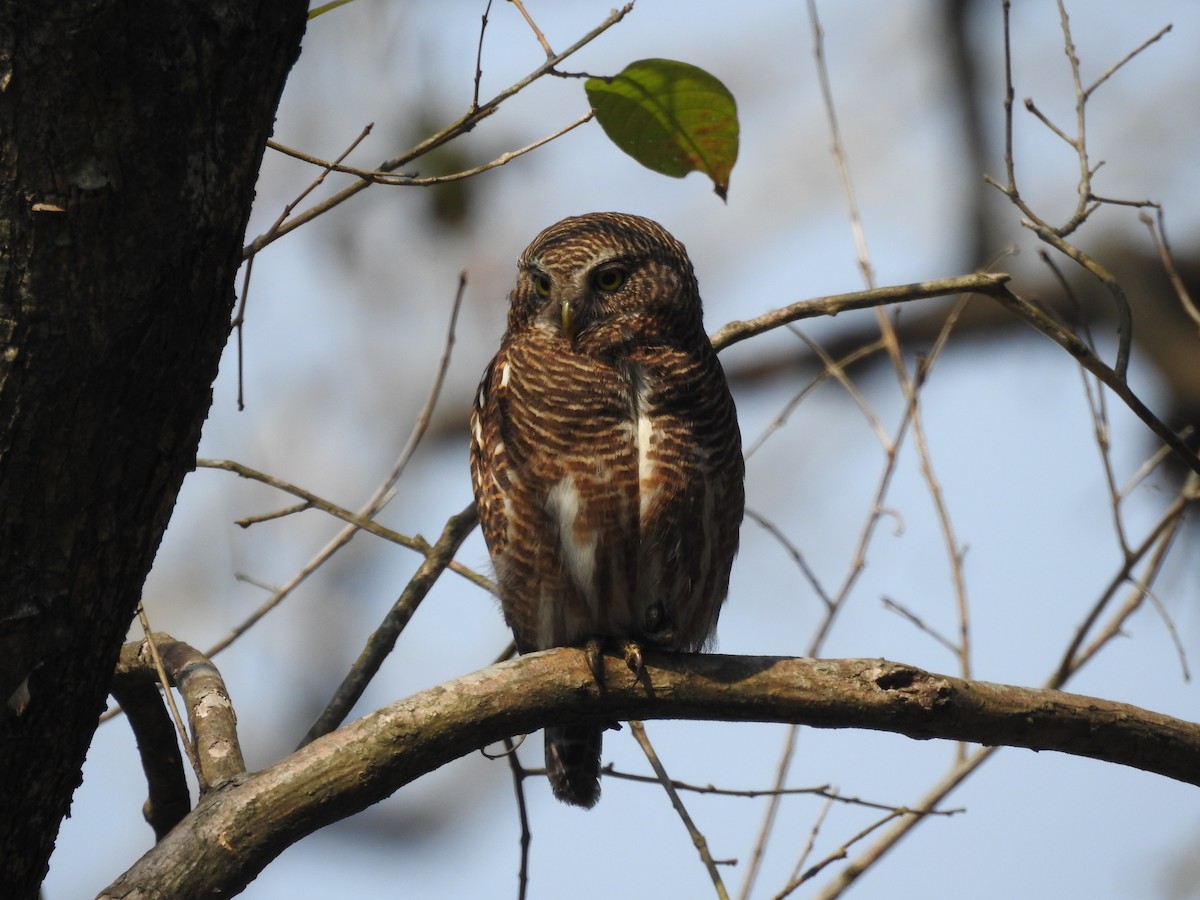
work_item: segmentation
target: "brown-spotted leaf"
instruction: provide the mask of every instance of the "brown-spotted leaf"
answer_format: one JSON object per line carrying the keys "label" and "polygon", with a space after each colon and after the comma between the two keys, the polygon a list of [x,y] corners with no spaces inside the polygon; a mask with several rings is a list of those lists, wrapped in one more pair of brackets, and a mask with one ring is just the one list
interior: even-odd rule
{"label": "brown-spotted leaf", "polygon": [[619,74],[608,78],[592,77],[584,83],[587,96],[605,133],[621,149],[649,169],[674,177],[683,177],[692,171],[701,171],[713,180],[716,193],[725,200],[731,171],[738,153],[739,127],[734,97],[721,81],[704,70],[686,63],[663,59],[647,59],[631,63]]}

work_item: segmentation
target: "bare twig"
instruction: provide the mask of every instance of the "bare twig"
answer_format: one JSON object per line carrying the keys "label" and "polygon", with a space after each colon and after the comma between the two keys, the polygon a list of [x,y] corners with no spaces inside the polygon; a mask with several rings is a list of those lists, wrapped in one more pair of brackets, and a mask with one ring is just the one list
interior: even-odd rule
{"label": "bare twig", "polygon": [[789,882],[795,882],[800,875],[805,870],[807,861],[811,855],[821,828],[833,804],[831,800],[824,804],[810,827],[804,846],[793,869]]}
{"label": "bare twig", "polygon": [[[1165,557],[1166,552],[1182,524],[1183,515],[1191,501],[1185,491],[1168,508],[1140,544],[1128,552],[1123,564],[1114,575],[1078,628],[1064,652],[1055,675],[1048,682],[1049,687],[1060,687],[1119,632],[1121,624],[1137,609],[1153,581]],[[1120,611],[1086,648],[1081,649],[1088,635],[1122,585],[1132,583],[1136,586]],[[1146,555],[1151,555],[1147,573],[1135,581],[1133,570]]]}
{"label": "bare twig", "polygon": [[884,595],[881,599],[884,608],[899,615],[946,649],[958,659],[960,655],[960,648],[956,643],[943,635],[927,623],[919,616],[903,604]]}
{"label": "bare twig", "polygon": [[943,349],[969,298],[964,296],[957,301],[945,320],[927,358],[919,366],[915,382],[904,381],[906,388],[911,394],[914,442],[917,450],[920,469],[932,501],[950,565],[951,580],[953,585],[959,637],[955,653],[959,661],[960,673],[964,678],[971,678],[971,650],[969,604],[963,564],[964,550],[958,541],[943,491],[935,473],[917,394]]}
{"label": "bare twig", "polygon": [[[466,286],[466,271],[460,274],[441,360],[427,399],[420,412],[407,441],[392,469],[382,483],[355,516],[355,520],[340,531],[296,574],[263,604],[209,651],[210,656],[226,648],[286,598],[308,577],[351,540],[360,529],[360,520],[370,520],[392,499],[398,481],[426,431],[443,384],[455,338],[455,329]],[[332,513],[335,508],[307,492],[302,492],[293,486],[283,487],[281,482],[255,472],[253,476],[286,490]],[[251,470],[228,461],[198,460],[197,465],[230,469],[244,475]],[[412,548],[428,554],[432,551],[424,541]],[[398,541],[407,547],[417,543],[414,539]],[[449,568],[459,571],[454,565]]]}
{"label": "bare twig", "polygon": [[835,316],[842,312],[963,293],[996,294],[1011,277],[1002,273],[975,273],[975,274],[828,296],[798,302],[745,321],[730,322],[711,335],[713,346],[718,350],[723,350],[731,345],[798,320],[820,316]]}
{"label": "bare twig", "polygon": [[476,111],[479,107],[479,100],[482,75],[482,50],[493,0],[489,0],[482,15],[477,48],[475,72],[471,105],[468,111]]}
{"label": "bare twig", "polygon": [[[1142,602],[1144,591],[1154,580],[1171,539],[1181,520],[1182,509],[1177,501],[1134,554],[1136,558],[1125,562],[1081,628],[1059,667],[1046,683],[1046,688],[1059,689],[1106,644],[1119,634],[1123,624]],[[816,896],[822,900],[839,897],[858,877],[898,844],[921,820],[914,818],[903,818],[843,870]],[[917,812],[935,808],[968,777],[988,760],[998,748],[989,746],[959,760],[957,764],[911,808]],[[1075,651],[1103,609],[1111,592],[1131,577],[1132,568],[1140,557],[1157,547],[1139,583],[1143,587],[1132,590],[1127,600],[1089,647],[1081,652]],[[1180,501],[1187,503],[1187,494]]]}
{"label": "bare twig", "polygon": [[[566,59],[621,21],[633,8],[633,1],[614,11],[598,26],[578,40],[565,51],[548,59],[530,74],[512,84],[483,104],[473,103],[463,116],[400,155],[376,166],[377,171],[391,172],[472,130],[477,124],[497,110],[502,103],[552,71],[557,64]],[[272,234],[260,235],[243,248],[243,257],[247,258],[281,237],[342,203],[374,183],[368,179],[360,179],[331,197],[298,214]]]}
{"label": "bare twig", "polygon": [[1000,285],[997,290],[989,294],[1069,352],[1079,363],[1113,391],[1140,420],[1172,449],[1181,461],[1195,472],[1200,473],[1200,460],[1182,438],[1164,424],[1133,392],[1126,381],[1119,373],[1102,362],[1079,337],[1032,304]]}
{"label": "bare twig", "polygon": [[782,532],[775,524],[758,513],[751,509],[745,509],[745,515],[769,533],[785,550],[796,564],[827,610],[833,607],[834,602],[822,585],[816,574],[808,564],[802,553]]}
{"label": "bare twig", "polygon": [[590,110],[577,119],[548,135],[521,148],[506,152],[486,163],[451,174],[425,177],[374,170],[366,170],[326,161],[270,140],[268,146],[280,153],[331,171],[353,175],[367,181],[388,186],[413,187],[425,187],[449,183],[470,178],[504,165],[564,135],[594,118],[594,111]]}
{"label": "bare twig", "polygon": [[518,745],[509,737],[505,737],[503,741],[511,769],[520,827],[520,864],[518,878],[518,900],[526,900],[529,878],[529,853],[532,839],[524,789],[524,782],[529,773],[521,764],[516,751]]}
{"label": "bare twig", "polygon": [[[711,785],[697,785],[671,778],[671,784],[676,790],[708,795],[752,799],[774,795],[793,796],[811,796],[820,797],[830,802],[884,811],[897,810],[897,805],[871,801],[845,795],[827,785],[803,788],[787,788],[741,789],[721,788]],[[641,783],[660,784],[658,777],[618,771],[610,764],[602,767],[602,774],[606,777]],[[959,809],[933,810],[927,814],[949,817],[966,811]],[[525,770],[528,775],[544,774],[546,770]]]}
{"label": "bare twig", "polygon": [[1085,99],[1089,99],[1094,92],[1113,75],[1133,59],[1172,30],[1173,24],[1168,24],[1112,65],[1083,92]]}
{"label": "bare twig", "polygon": [[[781,891],[776,896],[776,900],[782,900],[791,894],[799,887],[816,876],[827,866],[848,856],[850,847],[867,837],[885,825],[899,818],[908,818],[911,814],[902,810],[894,810],[875,822],[860,831],[844,842],[835,850],[791,882]],[[920,817],[913,817],[914,822]]]}
{"label": "bare twig", "polygon": [[[842,869],[821,891],[813,896],[819,900],[831,900],[840,896],[862,874],[892,849],[917,825],[924,820],[920,815],[903,816],[859,856]],[[914,805],[913,812],[920,812],[934,807],[993,755],[998,748],[991,745],[959,760],[955,766]]]}
{"label": "bare twig", "polygon": [[1159,255],[1163,267],[1180,302],[1182,308],[1198,327],[1200,327],[1200,311],[1187,288],[1176,267],[1166,233],[1163,211],[1160,206],[1157,211],[1157,229],[1154,220],[1144,211],[1138,218],[1147,226]]}
{"label": "bare twig", "polygon": [[168,707],[180,741],[197,778],[201,793],[209,789],[191,738],[188,734],[171,689],[173,681],[167,674],[143,604],[139,603],[137,613],[144,636],[144,644],[148,651],[161,686],[163,696]]}
{"label": "bare twig", "polygon": [[[786,424],[791,415],[803,400],[832,375],[827,367],[818,372],[812,380],[793,396],[774,419],[765,426],[759,437],[744,450],[744,456],[748,460],[759,450],[772,435]],[[885,348],[885,342],[881,339],[864,345],[849,353],[835,363],[837,367],[843,369]]]}
{"label": "bare twig", "polygon": [[673,807],[683,823],[712,880],[717,898],[728,900],[729,896],[716,864],[711,855],[705,838],[695,825],[682,802],[669,776],[651,744],[642,722],[637,720],[630,720],[628,724],[633,734],[669,798]]}
{"label": "bare twig", "polygon": [[1058,0],[1064,50],[1069,62],[1076,100],[1076,132],[1072,137],[1048,119],[1031,100],[1026,100],[1026,108],[1076,152],[1080,174],[1077,189],[1077,203],[1073,216],[1065,223],[1053,228],[1037,214],[1020,195],[1016,182],[1013,146],[1013,86],[1011,56],[1010,0],[1002,3],[1005,65],[1005,96],[1004,105],[1007,184],[1002,185],[986,175],[984,180],[1004,193],[1025,217],[1021,224],[1035,233],[1040,239],[1080,265],[1104,286],[1112,298],[1116,313],[1118,346],[1113,369],[1121,380],[1126,379],[1132,338],[1132,313],[1125,293],[1115,278],[1098,262],[1067,241],[1066,237],[1079,228],[1100,205],[1158,206],[1150,201],[1124,201],[1098,196],[1093,189],[1093,176],[1104,163],[1091,164],[1087,147],[1086,106],[1093,92],[1119,69],[1169,31],[1170,25],[1136,48],[1112,66],[1095,82],[1085,89],[1082,83],[1080,64],[1071,33],[1069,18],[1062,0]]}
{"label": "bare twig", "polygon": [[[238,381],[237,406],[240,411],[245,409],[244,397],[243,364],[244,343],[243,338],[243,330],[254,261],[254,252],[242,256],[247,263],[244,270],[241,294],[236,312],[231,324],[236,336]],[[303,200],[307,196],[323,183],[330,171],[345,158],[370,134],[374,123],[368,123],[359,134],[339,156],[336,161],[325,165],[322,172],[292,201],[288,203],[264,236],[268,238],[278,233],[286,219]]]}
{"label": "bare twig", "polygon": [[531,29],[548,58],[553,58],[555,55],[544,35],[534,22],[524,7],[522,0],[507,0],[516,7]]}
{"label": "bare twig", "polygon": [[[248,479],[262,483],[304,499],[303,507],[322,511],[353,526],[357,530],[371,534],[424,555],[432,553],[432,546],[421,536],[410,537],[380,524],[376,521],[337,505],[296,485],[232,460],[222,460],[201,458],[196,461],[196,467],[227,471]],[[483,575],[457,562],[452,562],[447,568],[487,591],[494,592],[494,584]],[[246,575],[241,579],[277,593],[283,588],[268,586]],[[251,520],[241,519],[237,524],[249,524]]]}
{"label": "bare twig", "polygon": [[371,635],[356,661],[321,714],[298,745],[302,747],[318,737],[331,731],[342,723],[392,650],[399,636],[419,606],[477,522],[474,502],[448,520],[442,534],[379,626]]}
{"label": "bare twig", "polygon": [[851,228],[859,266],[865,282],[869,288],[875,286],[874,274],[863,225],[856,198],[844,144],[842,139],[827,66],[824,54],[823,30],[820,23],[815,0],[807,0],[808,15],[813,41],[813,54],[817,69],[818,79],[831,137],[831,148],[848,207]]}
{"label": "bare twig", "polygon": [[867,399],[846,374],[842,366],[829,355],[821,345],[793,324],[788,324],[788,330],[803,340],[812,352],[821,362],[825,371],[844,388],[860,411],[877,439],[886,451],[890,445],[890,440],[882,423]]}

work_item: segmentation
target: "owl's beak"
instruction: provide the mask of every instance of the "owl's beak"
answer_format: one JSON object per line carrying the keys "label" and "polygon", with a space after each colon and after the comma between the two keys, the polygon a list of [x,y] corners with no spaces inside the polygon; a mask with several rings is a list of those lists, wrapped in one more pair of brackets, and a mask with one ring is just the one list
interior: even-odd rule
{"label": "owl's beak", "polygon": [[577,312],[575,308],[569,300],[564,299],[560,303],[560,314],[562,329],[565,335],[572,344],[574,344],[577,332],[578,322]]}

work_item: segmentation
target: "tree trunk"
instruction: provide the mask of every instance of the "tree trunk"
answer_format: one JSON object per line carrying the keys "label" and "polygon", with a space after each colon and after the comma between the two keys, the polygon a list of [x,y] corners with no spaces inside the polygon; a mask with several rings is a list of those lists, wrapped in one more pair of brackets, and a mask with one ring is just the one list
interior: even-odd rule
{"label": "tree trunk", "polygon": [[36,897],[61,820],[67,811],[122,642],[184,475],[192,467],[230,317],[234,280],[261,156],[287,72],[297,56],[307,5],[299,0],[194,3],[178,0],[0,0],[0,526],[0,705],[0,830],[0,897]]}

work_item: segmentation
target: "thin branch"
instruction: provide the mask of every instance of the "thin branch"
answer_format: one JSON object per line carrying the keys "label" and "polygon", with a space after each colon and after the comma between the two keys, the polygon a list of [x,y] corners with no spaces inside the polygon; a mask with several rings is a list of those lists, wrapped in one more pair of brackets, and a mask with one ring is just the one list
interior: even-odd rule
{"label": "thin branch", "polygon": [[803,848],[793,869],[789,882],[795,882],[801,872],[805,870],[807,861],[812,853],[821,828],[833,805],[832,801],[827,801],[822,807],[811,826]]}
{"label": "thin branch", "polygon": [[[910,831],[924,820],[921,815],[904,816],[857,858],[844,867],[821,891],[814,895],[815,900],[832,900],[839,897],[854,883],[856,879],[898,844]],[[994,754],[999,747],[989,745],[962,759],[936,784],[925,795],[913,808],[913,812],[920,812],[936,806]]]}
{"label": "thin branch", "polygon": [[[839,897],[860,875],[892,849],[919,823],[919,819],[904,818],[886,832],[867,850],[844,869],[816,896],[822,900]],[[1126,620],[1141,604],[1143,591],[1134,589],[1122,607],[1113,616],[1108,625],[1086,650],[1077,654],[1071,649],[1064,656],[1064,661],[1046,683],[1046,689],[1059,689],[1105,645],[1117,635]],[[969,776],[991,758],[998,746],[987,746],[972,755],[960,759],[955,767],[926,793],[913,807],[917,811],[932,809],[942,802]],[[1168,533],[1160,526],[1153,529],[1152,536],[1157,535],[1157,546],[1149,540],[1142,546],[1148,550],[1152,545],[1157,548],[1140,583],[1150,585],[1159,570],[1174,532]],[[1093,614],[1098,617],[1108,595],[1106,591]],[[1176,514],[1171,517],[1172,528],[1178,528],[1180,516]],[[1132,563],[1127,561],[1121,573],[1129,573]],[[1111,583],[1117,587],[1124,579],[1123,575]],[[1089,626],[1080,630],[1081,636],[1089,630]]]}
{"label": "thin branch", "polygon": [[885,451],[889,450],[890,440],[882,423],[867,399],[846,374],[841,365],[830,356],[819,343],[793,324],[788,324],[787,329],[805,342],[810,350],[821,362],[825,370],[850,396]]}
{"label": "thin branch", "polygon": [[1167,238],[1162,207],[1157,207],[1157,230],[1154,220],[1144,212],[1138,217],[1148,228],[1164,269],[1184,311],[1199,328],[1200,326],[1200,310],[1190,294],[1175,264],[1173,255]]}
{"label": "thin branch", "polygon": [[178,736],[198,781],[200,792],[204,793],[209,788],[191,739],[188,734],[171,689],[173,680],[168,676],[146,613],[143,605],[139,602],[137,612],[144,637],[144,645],[148,652],[162,690],[163,697],[169,710]]}
{"label": "thin branch", "polygon": [[1195,472],[1200,473],[1200,460],[1182,438],[1164,424],[1133,392],[1124,378],[1098,358],[1082,340],[1032,304],[1013,293],[1004,285],[999,285],[996,290],[988,293],[1039,331],[1068,351],[1079,363],[1113,391],[1144,424],[1170,447],[1181,461]]}
{"label": "thin branch", "polygon": [[[1190,503],[1196,500],[1184,492],[1164,513],[1139,546],[1130,551],[1123,564],[1114,575],[1078,628],[1063,654],[1058,669],[1047,685],[1051,687],[1060,687],[1105,645],[1119,633],[1122,624],[1140,605],[1164,560],[1168,549],[1182,525],[1184,513]],[[1110,602],[1123,585],[1132,582],[1135,586],[1122,608],[1086,648],[1084,642]],[[1133,573],[1138,563],[1149,556],[1148,572],[1135,581]]]}
{"label": "thin branch", "polygon": [[[885,448],[885,465],[856,544],[853,558],[843,582],[818,625],[806,649],[806,656],[817,656],[832,628],[835,620],[866,565],[867,550],[879,523],[887,512],[884,502],[896,471],[897,455],[912,421],[915,393],[910,391],[904,413],[894,437]],[[742,883],[738,900],[745,900],[749,897],[766,851],[766,844],[772,833],[780,802],[780,796],[773,796],[767,805]],[[784,741],[784,750],[776,772],[775,787],[781,789],[786,782],[799,734],[799,725],[793,725],[788,731]]]}
{"label": "thin branch", "polygon": [[1094,82],[1083,92],[1085,99],[1089,99],[1094,92],[1113,75],[1133,59],[1172,30],[1173,24],[1167,24],[1155,34],[1131,51],[1124,57],[1112,65]]}
{"label": "thin branch", "polygon": [[824,34],[819,18],[815,0],[807,0],[807,8],[813,42],[813,55],[816,65],[820,90],[831,136],[831,149],[847,204],[852,234],[856,250],[858,264],[868,288],[875,287],[874,275],[862,220],[859,211],[832,93],[831,83],[824,53]]}
{"label": "thin branch", "polygon": [[917,451],[921,473],[930,494],[950,565],[950,574],[954,592],[959,638],[955,653],[960,663],[960,674],[965,678],[971,678],[971,650],[969,604],[963,562],[965,551],[958,541],[941,485],[936,476],[929,447],[917,394],[944,349],[969,297],[962,295],[948,314],[929,354],[919,365],[915,383],[905,382],[906,389],[911,392],[914,443]]}
{"label": "thin branch", "polygon": [[516,7],[531,29],[542,48],[548,58],[553,58],[555,55],[553,51],[545,37],[526,10],[522,0],[507,0]]}
{"label": "thin branch", "polygon": [[280,153],[331,171],[353,175],[367,181],[387,186],[414,187],[425,187],[449,183],[470,178],[504,165],[560,137],[591,120],[595,114],[592,109],[579,118],[548,135],[521,148],[504,153],[489,162],[451,174],[425,177],[374,170],[366,170],[329,162],[269,140],[268,146]]}
{"label": "thin branch", "polygon": [[[786,424],[792,414],[804,400],[819,386],[832,376],[828,368],[823,367],[821,371],[786,403],[780,413],[766,425],[757,439],[744,450],[744,455],[747,461],[760,449],[771,436]],[[836,361],[836,365],[843,369],[885,348],[885,342],[881,339],[861,346]]]}
{"label": "thin branch", "polygon": [[[296,485],[232,460],[225,460],[201,458],[196,461],[197,467],[231,472],[241,477],[262,483],[303,499],[305,508],[317,509],[351,525],[358,531],[365,532],[427,556],[432,551],[432,546],[421,536],[408,536],[380,524],[376,521],[337,505]],[[452,562],[447,568],[487,591],[494,592],[494,585],[492,581],[479,573],[457,562]],[[259,586],[264,586],[252,578],[247,577],[243,579]],[[237,524],[249,523],[248,519],[240,519]],[[273,592],[280,592],[283,588],[268,588]]]}
{"label": "thin branch", "polygon": [[489,20],[489,16],[493,0],[489,0],[482,15],[477,48],[475,72],[471,105],[468,110],[473,111],[479,109],[479,100],[482,77],[482,56],[484,40]]}
{"label": "thin branch", "polygon": [[[236,334],[238,380],[237,407],[240,412],[245,409],[243,376],[244,328],[245,318],[255,254],[253,252],[243,256],[246,263],[237,311],[230,325]],[[312,192],[323,183],[328,174],[350,154],[370,133],[375,123],[368,123],[357,136],[338,157],[335,162],[324,164],[323,170],[294,200],[287,204],[263,237],[267,239],[278,233],[287,219],[298,205]],[[273,142],[268,140],[268,147]]]}
{"label": "thin branch", "polygon": [[[884,811],[906,808],[892,804],[870,801],[842,794],[827,785],[803,788],[789,788],[739,789],[721,788],[711,785],[697,785],[671,778],[670,783],[675,790],[707,795],[751,799],[776,795],[791,796],[811,796],[820,797],[830,802]],[[639,783],[661,784],[659,777],[618,771],[610,764],[602,768],[602,776]],[[961,808],[944,810],[931,810],[928,815],[950,817],[966,811]],[[525,770],[527,774],[546,774],[543,770]]]}
{"label": "thin branch", "polygon": [[962,293],[997,294],[1011,277],[1002,273],[975,273],[968,275],[828,296],[798,302],[748,320],[730,322],[711,335],[713,346],[719,351],[739,342],[798,320],[820,316],[834,316],[845,311],[876,307],[891,303],[900,303]]}
{"label": "thin branch", "polygon": [[[1128,479],[1121,487],[1119,491],[1122,498],[1129,496],[1133,491],[1140,484],[1173,453],[1168,446],[1160,446]],[[1180,438],[1186,441],[1190,439],[1195,430],[1192,426],[1187,426],[1179,432]]]}
{"label": "thin branch", "polygon": [[785,550],[796,564],[827,610],[833,608],[834,602],[822,585],[816,574],[808,564],[799,548],[787,538],[775,524],[752,509],[745,509],[745,516],[767,531]]}
{"label": "thin branch", "polygon": [[881,598],[884,608],[899,615],[919,630],[949,651],[956,658],[960,658],[960,649],[958,645],[940,633],[915,613],[902,604],[886,596]]}
{"label": "thin branch", "polygon": [[506,736],[503,740],[512,775],[520,828],[520,864],[518,878],[518,900],[526,900],[529,878],[529,853],[532,839],[528,815],[524,786],[525,779],[529,773],[520,763],[517,753],[517,746],[511,738]]}
{"label": "thin branch", "polygon": [[[402,154],[377,166],[377,170],[387,172],[393,171],[470,131],[484,119],[496,111],[502,103],[554,69],[556,65],[569,57],[618,23],[633,10],[634,2],[629,2],[619,9],[614,9],[602,23],[577,41],[562,53],[550,58],[528,75],[506,88],[482,105],[474,102],[463,116]],[[243,248],[243,258],[248,258],[279,238],[344,202],[375,183],[367,179],[360,179],[326,200],[313,206],[294,217],[274,233],[260,235]]]}
{"label": "thin branch", "polygon": [[885,825],[899,818],[904,818],[908,816],[907,812],[900,810],[894,810],[880,819],[864,828],[847,840],[835,850],[791,882],[781,891],[776,896],[776,900],[782,900],[791,894],[798,888],[816,876],[825,868],[831,864],[847,857],[850,847],[867,837]]}
{"label": "thin branch", "polygon": [[[465,290],[467,277],[465,271],[460,274],[441,360],[427,399],[420,412],[407,441],[392,469],[382,483],[355,516],[356,521],[349,524],[336,535],[296,574],[263,604],[209,651],[210,656],[226,648],[277,606],[314,572],[352,539],[360,529],[359,520],[370,520],[392,499],[398,481],[426,431],[445,379],[454,342],[456,325]],[[243,475],[246,468],[227,461],[198,461],[197,466],[207,462],[211,468],[229,468]],[[320,500],[313,495],[288,485],[288,491],[311,501]],[[422,539],[419,550],[427,555],[432,551]],[[412,539],[399,542],[407,546],[417,543]],[[254,473],[261,481],[270,477]],[[273,486],[280,486],[276,479],[269,479]],[[329,504],[325,504],[324,511],[333,512]]]}
{"label": "thin branch", "polygon": [[418,606],[446,568],[466,537],[478,522],[473,501],[462,512],[448,520],[442,534],[377,629],[372,633],[362,651],[325,708],[298,746],[302,747],[339,726],[348,715],[395,646],[397,639],[415,613]]}
{"label": "thin branch", "polygon": [[716,863],[711,856],[705,837],[696,826],[682,802],[668,774],[647,735],[643,723],[638,720],[630,720],[628,724],[635,739],[638,743],[668,796],[673,807],[683,823],[707,870],[713,883],[716,896],[722,900],[730,900]]}

